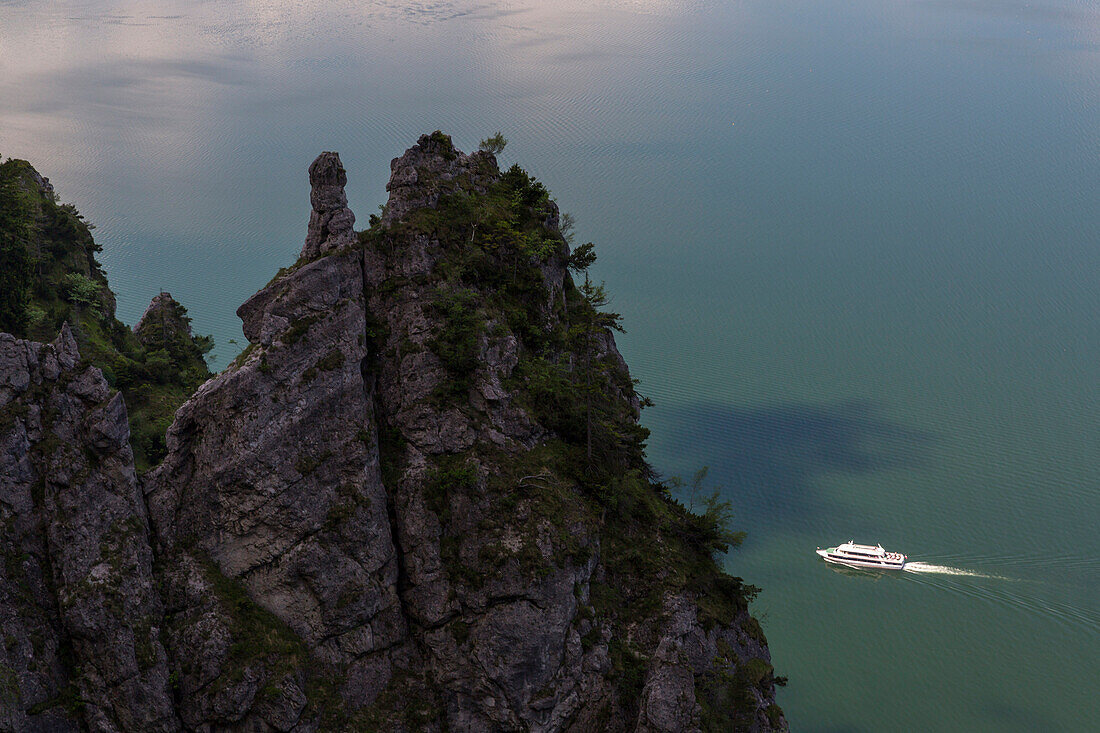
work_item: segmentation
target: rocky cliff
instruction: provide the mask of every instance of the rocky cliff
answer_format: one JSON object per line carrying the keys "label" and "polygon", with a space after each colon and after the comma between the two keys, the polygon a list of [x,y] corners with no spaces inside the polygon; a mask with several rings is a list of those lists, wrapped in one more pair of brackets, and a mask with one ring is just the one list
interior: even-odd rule
{"label": "rocky cliff", "polygon": [[125,406],[93,367],[81,363],[66,330],[52,346],[0,336],[0,485],[8,562],[0,587],[0,620],[10,641],[0,672],[0,729],[259,731],[366,730],[785,730],[765,640],[746,606],[756,590],[721,572],[713,557],[731,541],[718,513],[691,515],[654,478],[644,459],[645,431],[637,423],[640,401],[612,336],[619,317],[601,311],[601,289],[572,280],[591,260],[571,255],[546,188],[517,167],[501,172],[490,153],[462,154],[438,131],[392,162],[389,202],[367,230],[356,234],[344,191],[347,175],[336,153],[323,153],[310,168],[312,211],[301,258],[238,309],[250,345],[230,368],[204,384],[177,412],[166,439],[167,457],[137,485],[127,441]]}
{"label": "rocky cliff", "polygon": [[5,561],[0,580],[0,625],[5,635],[0,664],[0,726],[5,730],[78,730],[117,731],[178,729],[169,683],[168,661],[161,640],[163,611],[154,576],[146,507],[137,483],[123,397],[109,388],[99,369],[81,363],[72,331],[66,326],[53,344],[34,343],[0,333],[0,520],[5,524],[1,544]]}

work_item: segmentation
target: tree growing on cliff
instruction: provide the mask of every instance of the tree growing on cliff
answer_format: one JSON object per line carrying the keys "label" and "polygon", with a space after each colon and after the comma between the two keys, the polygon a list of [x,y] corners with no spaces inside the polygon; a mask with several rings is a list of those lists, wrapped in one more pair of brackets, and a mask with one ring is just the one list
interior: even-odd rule
{"label": "tree growing on cliff", "polygon": [[[694,532],[693,540],[712,554],[725,552],[734,547],[740,546],[745,539],[745,532],[733,530],[733,512],[732,501],[721,499],[723,488],[713,486],[709,491],[703,486],[710,469],[707,465],[695,472],[689,485],[679,476],[673,476],[668,481],[668,486],[687,500],[688,515],[691,519]],[[701,512],[697,514],[696,507],[698,502]]]}
{"label": "tree growing on cliff", "polygon": [[34,219],[33,201],[19,178],[15,160],[0,165],[0,330],[23,336],[27,325],[27,310],[32,271],[32,259],[30,245]]}
{"label": "tree growing on cliff", "polygon": [[596,255],[594,251],[594,244],[590,241],[576,248],[570,255],[567,264],[570,269],[576,272],[585,272],[596,261]]}
{"label": "tree growing on cliff", "polygon": [[481,141],[479,145],[479,150],[494,155],[499,155],[504,149],[508,142],[499,130],[497,133]]}
{"label": "tree growing on cliff", "polygon": [[85,309],[97,317],[101,315],[100,305],[101,295],[100,285],[94,280],[77,271],[65,275],[61,283],[65,299],[77,307]]}
{"label": "tree growing on cliff", "polygon": [[[586,445],[586,454],[589,465],[593,463],[593,427],[598,418],[594,409],[594,403],[605,397],[611,376],[608,367],[600,358],[601,334],[608,330],[623,331],[620,314],[601,311],[610,302],[604,284],[594,284],[586,271],[584,282],[578,289],[586,304],[580,318],[573,329],[574,339],[579,353],[585,403]],[[590,260],[596,259],[593,253]]]}

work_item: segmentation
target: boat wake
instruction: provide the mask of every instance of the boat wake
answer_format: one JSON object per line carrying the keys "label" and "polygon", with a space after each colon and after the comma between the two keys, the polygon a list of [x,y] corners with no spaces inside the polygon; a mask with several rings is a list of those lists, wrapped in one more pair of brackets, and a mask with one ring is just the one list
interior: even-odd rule
{"label": "boat wake", "polygon": [[[1100,633],[1100,613],[1093,609],[1080,606],[1076,601],[1076,585],[1066,586],[1071,593],[1069,602],[1061,598],[1065,591],[1060,592],[1048,584],[1041,584],[1037,580],[985,573],[963,568],[920,562],[909,562],[903,570],[913,574],[908,576],[911,582],[934,586],[951,593],[1008,608],[1018,609],[1030,614],[1050,619],[1072,630],[1083,630],[1093,637]],[[989,579],[1007,582],[971,582],[971,579]]]}
{"label": "boat wake", "polygon": [[904,571],[916,573],[934,574],[996,579],[1007,579],[1002,576],[992,575],[956,567],[936,565],[922,562],[907,562],[903,568]]}

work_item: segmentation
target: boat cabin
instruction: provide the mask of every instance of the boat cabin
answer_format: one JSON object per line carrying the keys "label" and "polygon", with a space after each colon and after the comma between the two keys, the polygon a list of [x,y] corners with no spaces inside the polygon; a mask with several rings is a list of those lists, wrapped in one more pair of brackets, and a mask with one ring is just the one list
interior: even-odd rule
{"label": "boat cabin", "polygon": [[881,545],[873,546],[856,544],[852,541],[840,545],[836,548],[837,552],[847,554],[858,556],[864,556],[874,558],[885,558],[886,552]]}

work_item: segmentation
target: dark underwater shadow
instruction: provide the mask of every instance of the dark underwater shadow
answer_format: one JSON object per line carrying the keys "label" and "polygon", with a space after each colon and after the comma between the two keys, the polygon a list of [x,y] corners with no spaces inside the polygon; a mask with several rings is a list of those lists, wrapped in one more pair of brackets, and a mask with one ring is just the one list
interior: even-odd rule
{"label": "dark underwater shadow", "polygon": [[699,405],[651,409],[653,431],[649,453],[658,471],[680,472],[687,477],[697,468],[709,465],[708,484],[724,487],[723,495],[733,500],[737,515],[827,516],[836,510],[825,502],[819,487],[823,475],[835,473],[861,475],[881,470],[914,467],[926,460],[933,438],[931,434],[903,426],[881,417],[868,401],[849,401],[831,405],[782,405],[746,408],[721,405]]}
{"label": "dark underwater shadow", "polygon": [[[1004,700],[987,696],[982,708],[991,724],[995,728],[999,727],[1005,730],[1018,730],[1041,731],[1045,733],[1059,733],[1069,730],[1057,721],[1052,720],[1037,710],[1029,708],[1025,702],[1018,704]],[[1079,730],[1088,729],[1090,724],[1086,721]]]}

